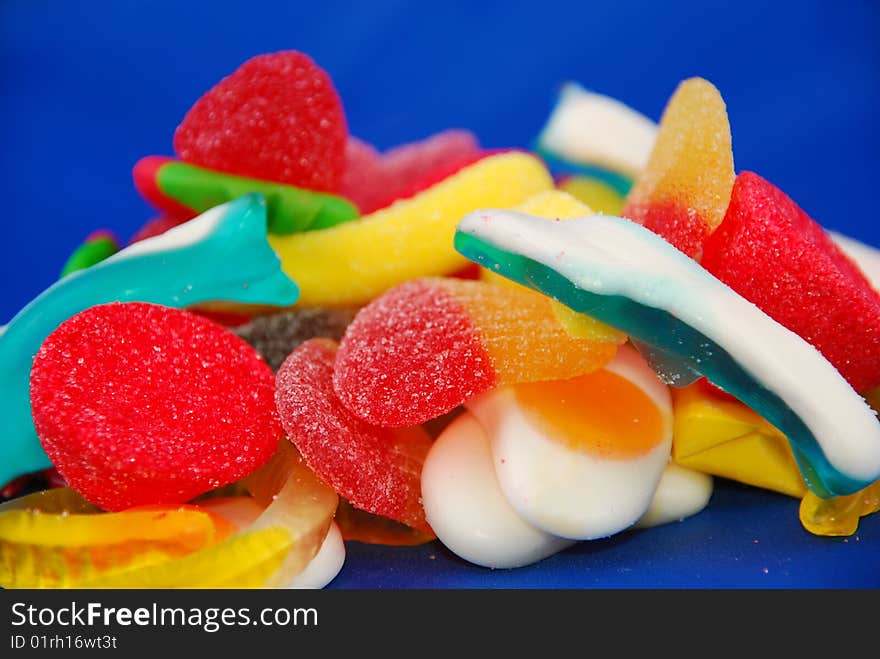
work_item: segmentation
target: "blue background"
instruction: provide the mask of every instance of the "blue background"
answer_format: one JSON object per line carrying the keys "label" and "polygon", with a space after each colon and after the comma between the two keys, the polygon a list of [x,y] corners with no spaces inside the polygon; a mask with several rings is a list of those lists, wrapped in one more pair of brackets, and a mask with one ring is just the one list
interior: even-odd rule
{"label": "blue background", "polygon": [[[126,241],[152,213],[131,185],[131,167],[142,155],[171,153],[171,134],[191,104],[206,90],[252,55],[283,49],[304,50],[330,73],[342,98],[351,133],[385,148],[454,126],[472,129],[487,147],[529,146],[548,115],[558,86],[570,79],[621,100],[656,120],[679,80],[698,74],[715,83],[728,103],[737,170],[753,169],[780,186],[819,222],[867,242],[880,244],[874,203],[880,136],[875,118],[880,98],[880,2],[742,1],[734,3],[613,1],[609,2],[461,3],[366,2],[362,3],[240,2],[2,0],[0,4],[0,194],[2,205],[0,324],[54,280],[69,253],[94,229],[110,228]],[[880,515],[864,524],[860,542],[811,538],[798,527],[794,500],[723,485],[716,505],[678,530],[656,529],[577,549],[523,572],[493,573],[465,567],[436,549],[385,551],[354,547],[340,585],[844,585],[880,585]],[[766,535],[771,544],[752,542]]]}

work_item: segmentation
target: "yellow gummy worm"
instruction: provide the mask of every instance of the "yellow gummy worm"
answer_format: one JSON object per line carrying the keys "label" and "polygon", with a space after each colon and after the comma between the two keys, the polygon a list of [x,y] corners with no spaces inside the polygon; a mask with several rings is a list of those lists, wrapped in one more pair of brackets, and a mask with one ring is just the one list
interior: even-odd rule
{"label": "yellow gummy worm", "polygon": [[470,263],[454,249],[453,242],[456,224],[468,213],[481,208],[508,208],[520,203],[534,193],[553,188],[553,180],[539,158],[524,152],[511,151],[484,158],[409,199],[399,200],[390,206],[360,219],[322,230],[280,236],[270,235],[268,240],[282,261],[282,269],[300,288],[299,306],[335,306],[364,304],[391,287],[416,277],[450,274]]}

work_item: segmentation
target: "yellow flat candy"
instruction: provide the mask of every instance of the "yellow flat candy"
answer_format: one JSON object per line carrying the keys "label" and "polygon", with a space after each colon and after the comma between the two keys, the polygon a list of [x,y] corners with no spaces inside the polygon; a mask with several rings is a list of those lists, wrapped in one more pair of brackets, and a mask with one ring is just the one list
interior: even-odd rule
{"label": "yellow flat candy", "polygon": [[725,400],[706,391],[701,383],[673,390],[674,415],[673,461],[689,468],[800,498],[807,492],[787,439],[776,429],[748,407],[738,402]]}
{"label": "yellow flat candy", "polygon": [[300,286],[299,306],[334,306],[363,304],[395,285],[416,277],[449,274],[467,265],[469,261],[455,251],[453,241],[456,224],[469,212],[486,207],[512,207],[533,194],[553,187],[552,179],[541,161],[532,155],[521,152],[507,152],[482,159],[410,199],[400,200],[390,206],[358,220],[323,230],[280,236],[269,235],[269,241],[280,257],[283,271]]}
{"label": "yellow flat candy", "polygon": [[[541,192],[531,196],[522,203],[516,206],[515,210],[550,219],[564,220],[593,215],[594,211],[590,207],[567,192],[553,189]],[[558,320],[567,333],[577,339],[588,339],[596,342],[622,344],[627,340],[625,334],[584,314],[576,312],[552,299],[551,305]],[[481,268],[481,279],[495,285],[526,289],[519,284],[486,269]]]}

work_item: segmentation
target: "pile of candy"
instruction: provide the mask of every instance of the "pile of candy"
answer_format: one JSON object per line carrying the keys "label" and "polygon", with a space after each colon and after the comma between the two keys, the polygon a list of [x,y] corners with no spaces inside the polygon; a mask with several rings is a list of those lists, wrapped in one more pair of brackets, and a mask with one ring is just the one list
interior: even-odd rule
{"label": "pile of candy", "polygon": [[496,569],[527,565],[581,541],[685,519],[708,506],[715,476],[799,497],[801,524],[814,535],[852,535],[861,516],[880,511],[880,308],[878,251],[825,231],[780,190],[753,172],[735,173],[726,105],[710,82],[695,78],[680,83],[657,125],[623,104],[569,83],[532,150],[484,150],[470,132],[455,129],[381,153],[349,134],[342,105],[328,74],[301,52],[255,56],[197,100],[174,134],[175,158],[148,156],[134,166],[134,185],[159,213],[123,248],[110,232],[93,233],[62,268],[62,278],[13,318],[0,338],[0,376],[6,432],[0,451],[0,481],[7,502],[0,505],[0,586],[14,587],[323,587],[342,569],[346,540],[405,546],[437,540],[466,561]]}

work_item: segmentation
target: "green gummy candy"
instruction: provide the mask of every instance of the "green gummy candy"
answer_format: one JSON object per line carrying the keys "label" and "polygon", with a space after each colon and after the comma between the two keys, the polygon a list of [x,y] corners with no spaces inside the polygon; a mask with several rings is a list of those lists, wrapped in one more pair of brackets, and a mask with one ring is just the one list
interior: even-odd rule
{"label": "green gummy candy", "polygon": [[182,162],[172,160],[159,167],[156,182],[162,193],[197,212],[202,212],[248,193],[260,193],[266,200],[269,233],[283,235],[302,231],[323,229],[356,219],[359,215],[358,207],[342,197],[282,184],[223,173]]}
{"label": "green gummy candy", "polygon": [[108,258],[119,251],[117,243],[110,237],[103,235],[93,239],[87,240],[74,251],[65,263],[61,272],[61,277],[64,277],[74,272],[88,268]]}

